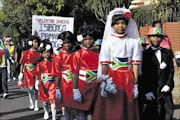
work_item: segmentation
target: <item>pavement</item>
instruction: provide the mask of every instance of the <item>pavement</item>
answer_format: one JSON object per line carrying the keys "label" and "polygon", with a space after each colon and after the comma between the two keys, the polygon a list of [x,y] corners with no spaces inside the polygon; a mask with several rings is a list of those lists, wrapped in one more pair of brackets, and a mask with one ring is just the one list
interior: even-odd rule
{"label": "pavement", "polygon": [[[9,93],[9,97],[6,99],[3,98],[1,94],[0,97],[0,120],[43,120],[43,116],[44,112],[41,101],[38,102],[40,110],[36,112],[32,110],[29,109],[28,104],[28,98],[27,89],[21,89],[17,87],[17,80],[10,80],[12,81],[8,82]],[[173,91],[173,98],[175,106],[174,107],[174,113],[173,120],[180,120],[180,67],[179,69],[175,74],[175,87]],[[57,120],[64,120],[64,116],[61,115],[61,111],[57,111]],[[90,120],[92,116],[88,116],[88,120]],[[50,117],[51,119],[51,114]]]}

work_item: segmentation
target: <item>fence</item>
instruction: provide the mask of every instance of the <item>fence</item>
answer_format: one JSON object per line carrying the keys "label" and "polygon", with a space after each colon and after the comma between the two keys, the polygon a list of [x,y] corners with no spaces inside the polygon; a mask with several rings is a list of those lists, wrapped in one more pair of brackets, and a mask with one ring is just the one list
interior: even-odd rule
{"label": "fence", "polygon": [[[179,51],[180,51],[180,22],[166,22],[168,23],[163,23],[163,33],[168,35],[169,38],[171,42],[172,48],[174,52]],[[148,30],[151,26],[146,25],[145,27],[140,27],[140,36],[146,38],[144,39],[148,40],[147,36],[144,35],[148,32]]]}

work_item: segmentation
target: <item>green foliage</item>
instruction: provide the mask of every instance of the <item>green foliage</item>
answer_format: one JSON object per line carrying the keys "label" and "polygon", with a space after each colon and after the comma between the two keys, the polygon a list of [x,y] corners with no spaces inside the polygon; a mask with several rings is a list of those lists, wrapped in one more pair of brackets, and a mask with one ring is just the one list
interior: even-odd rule
{"label": "green foliage", "polygon": [[129,8],[130,5],[132,0],[89,0],[86,4],[87,8],[89,6],[91,6],[91,9],[92,11],[95,15],[98,20],[104,23],[105,23],[107,15],[108,15],[109,11],[110,11],[115,8],[120,7],[126,6],[124,7]]}
{"label": "green foliage", "polygon": [[[3,35],[7,34],[11,34],[9,33],[10,31],[12,35],[17,39],[19,39],[21,37],[27,37],[30,33],[31,35],[31,11],[29,7],[24,4],[25,2],[25,0],[2,0],[2,11],[4,15],[4,16],[1,21],[4,27],[3,34]],[[7,30],[8,32],[6,32]]]}
{"label": "green foliage", "polygon": [[64,7],[64,0],[41,0],[43,1],[35,0],[25,0],[26,6],[27,4],[30,8],[31,6],[32,14],[35,15],[54,15],[54,16],[58,15],[58,14],[61,9],[63,5]]}

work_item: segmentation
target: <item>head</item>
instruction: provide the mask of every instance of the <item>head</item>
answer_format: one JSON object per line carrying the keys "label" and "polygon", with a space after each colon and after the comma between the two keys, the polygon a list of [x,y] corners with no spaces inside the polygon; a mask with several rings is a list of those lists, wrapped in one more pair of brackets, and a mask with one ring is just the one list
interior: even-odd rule
{"label": "head", "polygon": [[152,27],[151,29],[150,27],[148,34],[147,33],[148,38],[151,43],[151,45],[155,47],[159,47],[161,42],[163,39],[165,35],[163,34],[161,28],[159,27]]}
{"label": "head", "polygon": [[114,15],[112,18],[112,22],[111,25],[114,30],[114,33],[119,34],[124,34],[128,24],[128,19],[125,18],[124,15],[120,15],[122,14],[118,15]]}
{"label": "head", "polygon": [[159,47],[161,42],[163,41],[161,40],[163,40],[161,36],[157,35],[148,35],[148,38],[151,43],[152,46],[155,47]]}
{"label": "head", "polygon": [[40,44],[40,38],[37,36],[31,36],[30,41],[29,39],[28,44],[31,48],[35,49],[39,49],[38,48]]}
{"label": "head", "polygon": [[4,39],[4,44],[6,45],[10,45],[11,39],[13,39],[9,36],[5,36]]}
{"label": "head", "polygon": [[58,42],[60,46],[62,46],[63,49],[67,51],[72,51],[73,47],[74,46],[76,42],[75,43],[76,40],[73,34],[69,31],[65,31],[61,33],[58,35]]}
{"label": "head", "polygon": [[156,20],[158,21],[154,21],[153,20],[152,27],[158,27],[162,28],[162,21],[160,20]]}
{"label": "head", "polygon": [[53,50],[52,45],[51,43],[44,43],[43,47],[40,48],[41,53],[43,58],[46,59],[50,59],[52,54],[53,54]]}
{"label": "head", "polygon": [[96,39],[97,35],[96,36],[97,33],[95,28],[91,25],[85,25],[87,26],[83,26],[79,29],[77,39],[78,37],[78,41],[81,42],[82,46],[86,48],[90,48],[94,46],[94,43]]}

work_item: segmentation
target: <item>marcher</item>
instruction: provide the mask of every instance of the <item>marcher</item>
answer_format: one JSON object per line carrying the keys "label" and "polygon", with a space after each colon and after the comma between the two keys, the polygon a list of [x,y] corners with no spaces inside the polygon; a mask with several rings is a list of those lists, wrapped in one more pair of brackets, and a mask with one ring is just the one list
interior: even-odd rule
{"label": "marcher", "polygon": [[75,45],[76,47],[76,40],[73,34],[69,31],[65,31],[58,35],[58,41],[61,45],[62,44],[61,52],[59,52],[59,53],[53,61],[53,65],[52,70],[53,75],[56,76],[56,96],[56,108],[58,109],[62,109],[60,108],[65,107],[64,112],[65,110],[65,120],[73,120],[73,116],[71,106],[73,92],[72,77],[72,73],[69,71],[70,67],[70,63],[71,59],[70,58],[73,52],[77,51],[76,50]]}
{"label": "marcher", "polygon": [[3,98],[7,98],[8,96],[8,90],[7,75],[7,64],[8,64],[7,62],[9,59],[10,63],[14,63],[14,62],[10,55],[8,50],[5,46],[2,40],[0,40],[1,57],[0,64],[0,93],[3,93]]}
{"label": "marcher", "polygon": [[[15,51],[15,47],[12,43],[12,38],[9,36],[5,36],[4,39],[4,43],[7,48],[8,48],[11,58],[16,62],[17,60],[17,52]],[[8,64],[7,68],[8,76],[8,82],[12,80],[10,79],[12,79],[14,75],[13,76],[14,71],[13,73],[14,68],[14,64],[11,64],[9,61]]]}
{"label": "marcher", "polygon": [[79,120],[87,120],[87,115],[90,114],[92,115],[92,111],[93,109],[96,96],[97,88],[97,83],[98,85],[97,78],[97,74],[99,55],[99,50],[94,48],[94,43],[96,40],[96,33],[97,33],[92,25],[86,25],[88,26],[83,26],[79,28],[78,34],[77,38],[80,43],[81,41],[82,47],[82,48],[74,53],[73,54],[71,58],[71,67],[70,72],[72,72],[73,90],[73,94],[72,109],[73,107],[76,111],[76,119]]}
{"label": "marcher", "polygon": [[150,28],[148,33],[147,36],[151,43],[151,45],[148,49],[143,52],[142,72],[143,74],[141,84],[138,85],[143,89],[145,95],[146,101],[146,106],[142,119],[145,120],[172,120],[173,112],[173,106],[172,95],[171,93],[174,87],[174,76],[173,55],[172,50],[169,50],[165,48],[160,47],[160,43],[161,43],[165,36],[162,32],[161,28],[155,27],[151,27],[153,28]]}
{"label": "marcher", "polygon": [[[36,65],[39,60],[41,57],[41,52],[40,54],[37,50],[40,43],[40,41],[39,37],[35,36],[32,36],[30,40],[29,39],[28,44],[31,48],[26,51],[23,52],[21,56],[21,58],[19,62],[20,65],[21,63],[20,73],[18,77],[19,81],[18,80],[18,84],[22,85],[23,81],[22,82],[23,78],[23,74],[24,76],[24,87],[25,87],[29,88],[28,92],[29,98],[29,107],[30,109],[34,109],[34,111],[38,111],[39,110],[38,105],[38,91],[34,89],[35,81],[35,71]],[[32,97],[34,93],[34,101],[36,102],[33,102],[33,98]]]}
{"label": "marcher", "polygon": [[56,92],[55,85],[55,81],[54,77],[51,72],[52,72],[52,62],[53,58],[50,56],[53,54],[53,50],[52,45],[50,42],[44,42],[42,41],[40,45],[41,46],[40,50],[42,55],[43,60],[37,63],[36,70],[36,79],[35,86],[36,90],[39,90],[39,100],[43,101],[44,115],[44,119],[49,119],[49,103],[51,104],[52,118],[52,120],[56,120],[56,116],[55,101],[55,90]]}
{"label": "marcher", "polygon": [[[174,51],[172,50],[172,46],[169,38],[168,35],[165,35],[165,36],[161,43],[160,42],[160,47],[168,49]],[[153,27],[160,27],[162,30],[163,25],[162,21],[158,20],[157,21],[153,21],[152,26]],[[176,69],[177,71],[178,67],[175,56],[175,53],[173,52],[174,56],[173,61],[175,71]],[[150,44],[151,45],[150,43],[147,47],[149,48]]]}
{"label": "marcher", "polygon": [[100,55],[100,62],[101,66],[99,68],[98,75],[102,81],[101,82],[101,88],[98,93],[97,101],[95,107],[93,118],[93,120],[139,120],[139,116],[137,100],[138,94],[138,87],[137,83],[138,79],[138,66],[141,61],[141,47],[138,40],[139,39],[139,35],[136,24],[132,18],[130,10],[123,8],[116,8],[110,12],[107,19],[106,24]]}

